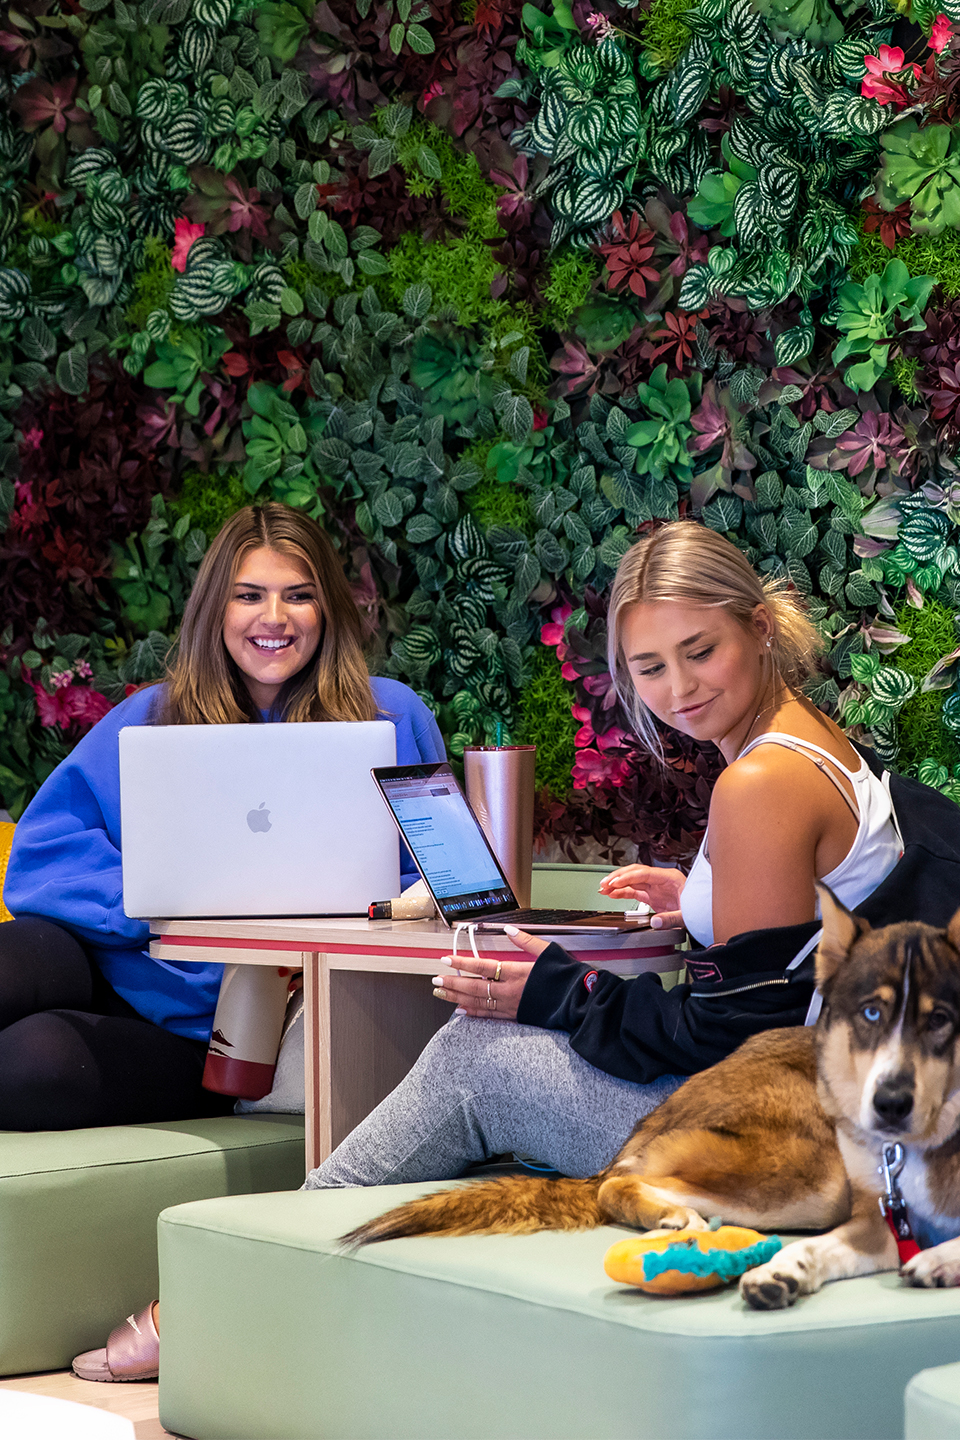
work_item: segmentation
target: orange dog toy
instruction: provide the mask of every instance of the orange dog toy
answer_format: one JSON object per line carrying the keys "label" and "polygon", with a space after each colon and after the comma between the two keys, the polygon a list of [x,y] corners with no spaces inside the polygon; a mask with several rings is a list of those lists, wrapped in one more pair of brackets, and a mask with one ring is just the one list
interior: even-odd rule
{"label": "orange dog toy", "polygon": [[751,1229],[733,1226],[720,1226],[709,1230],[681,1230],[667,1234],[632,1236],[613,1245],[604,1256],[604,1269],[611,1279],[658,1295],[676,1295],[713,1289],[740,1277],[745,1271],[768,1261],[782,1247],[778,1237],[767,1237]]}

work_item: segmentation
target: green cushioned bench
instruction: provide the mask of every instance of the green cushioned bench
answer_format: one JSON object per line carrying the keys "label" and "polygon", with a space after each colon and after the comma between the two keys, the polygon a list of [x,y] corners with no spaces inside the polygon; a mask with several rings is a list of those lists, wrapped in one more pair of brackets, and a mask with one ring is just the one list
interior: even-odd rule
{"label": "green cushioned bench", "polygon": [[228,1117],[60,1132],[0,1133],[0,1375],[66,1367],[77,1352],[103,1344],[109,1329],[157,1293],[156,1221],[161,1209],[183,1201],[299,1187],[304,1174],[304,1129],[302,1117],[278,1116]]}
{"label": "green cushioned bench", "polygon": [[167,1429],[200,1440],[529,1440],[884,1440],[902,1437],[904,1386],[920,1367],[954,1358],[960,1333],[960,1291],[903,1289],[893,1274],[836,1283],[788,1311],[761,1315],[743,1307],[734,1289],[683,1299],[655,1298],[612,1284],[601,1268],[604,1252],[624,1232],[613,1228],[579,1234],[393,1241],[351,1255],[338,1252],[335,1237],[396,1202],[436,1186],[405,1186],[213,1200],[167,1210],[159,1223],[163,1330],[160,1413]]}
{"label": "green cushioned bench", "polygon": [[[905,1440],[960,1440],[960,1362],[921,1371],[910,1380],[905,1392]],[[960,1351],[960,1336],[956,1348]]]}

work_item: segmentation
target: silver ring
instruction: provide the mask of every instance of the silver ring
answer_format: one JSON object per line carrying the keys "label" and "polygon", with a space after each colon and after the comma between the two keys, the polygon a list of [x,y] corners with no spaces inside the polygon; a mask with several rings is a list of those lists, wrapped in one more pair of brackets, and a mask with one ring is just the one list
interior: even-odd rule
{"label": "silver ring", "polygon": [[488,998],[486,1004],[488,1009],[495,1010],[497,1005],[497,1002],[495,998]]}
{"label": "silver ring", "polygon": [[503,961],[498,960],[496,970],[492,980],[497,983],[501,977]]}
{"label": "silver ring", "polygon": [[487,1000],[489,1004],[491,997],[491,983],[488,979],[487,986]]}

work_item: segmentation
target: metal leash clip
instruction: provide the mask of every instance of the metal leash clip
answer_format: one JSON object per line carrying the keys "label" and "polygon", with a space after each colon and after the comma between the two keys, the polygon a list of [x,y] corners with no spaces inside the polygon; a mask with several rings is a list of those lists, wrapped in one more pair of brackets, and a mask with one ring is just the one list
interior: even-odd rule
{"label": "metal leash clip", "polygon": [[877,1172],[882,1176],[885,1193],[879,1197],[879,1205],[881,1213],[891,1224],[898,1239],[903,1240],[912,1240],[912,1232],[907,1215],[907,1206],[897,1183],[905,1163],[905,1153],[902,1145],[898,1142],[883,1146],[881,1163]]}

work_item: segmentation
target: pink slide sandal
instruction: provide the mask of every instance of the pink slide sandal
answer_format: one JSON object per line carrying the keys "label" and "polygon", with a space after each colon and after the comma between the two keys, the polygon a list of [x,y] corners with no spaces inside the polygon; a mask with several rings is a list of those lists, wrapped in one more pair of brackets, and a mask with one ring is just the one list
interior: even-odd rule
{"label": "pink slide sandal", "polygon": [[136,1316],[131,1315],[111,1332],[105,1347],[78,1355],[73,1362],[73,1370],[81,1379],[103,1382],[120,1382],[157,1379],[159,1371],[159,1336],[153,1317],[152,1303]]}

